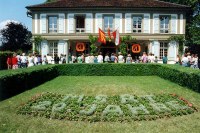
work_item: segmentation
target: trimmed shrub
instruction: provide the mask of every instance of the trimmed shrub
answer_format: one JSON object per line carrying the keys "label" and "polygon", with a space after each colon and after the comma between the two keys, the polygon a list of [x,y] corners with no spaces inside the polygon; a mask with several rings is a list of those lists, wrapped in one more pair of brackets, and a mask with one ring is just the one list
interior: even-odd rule
{"label": "trimmed shrub", "polygon": [[72,64],[60,65],[56,66],[59,75],[76,76],[146,76],[155,75],[155,70],[157,69],[157,65],[155,64],[117,64],[113,64],[106,63],[102,64]]}
{"label": "trimmed shrub", "polygon": [[8,55],[13,54],[13,52],[7,51],[2,51],[4,52],[0,52],[0,70],[7,69],[7,62],[6,64],[7,60]]}
{"label": "trimmed shrub", "polygon": [[158,65],[157,70],[155,72],[156,75],[164,79],[169,80],[182,86],[185,86],[195,91],[200,92],[200,71],[197,69],[193,69],[180,66],[174,65],[160,65],[162,64]]}
{"label": "trimmed shrub", "polygon": [[6,70],[0,71],[0,100],[2,100],[10,97],[37,86],[56,77],[60,75],[73,76],[149,76],[156,75],[164,79],[169,80],[178,84],[182,86],[185,86],[195,91],[200,92],[200,71],[189,68],[187,68],[180,66],[172,65],[150,64],[109,64],[71,64],[57,65],[53,65],[39,66],[26,69],[10,70]]}
{"label": "trimmed shrub", "polygon": [[32,88],[37,86],[41,84],[58,76],[57,73],[56,68],[53,66],[48,65],[46,66],[40,66],[34,67],[27,69],[10,70],[6,71],[1,71],[0,78],[0,100],[3,100],[10,97],[18,94],[24,91]]}

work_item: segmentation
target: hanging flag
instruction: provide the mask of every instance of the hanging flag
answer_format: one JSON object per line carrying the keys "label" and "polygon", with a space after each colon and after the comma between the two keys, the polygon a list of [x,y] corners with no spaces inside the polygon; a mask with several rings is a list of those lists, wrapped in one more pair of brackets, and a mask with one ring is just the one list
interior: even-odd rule
{"label": "hanging flag", "polygon": [[113,33],[112,31],[112,34],[115,40],[116,37],[116,34],[117,30],[116,29]]}
{"label": "hanging flag", "polygon": [[114,37],[115,43],[117,45],[119,45],[120,41],[119,30],[118,29],[116,30],[112,33]]}
{"label": "hanging flag", "polygon": [[106,44],[106,37],[104,32],[99,28],[99,35],[98,42],[100,42],[104,44]]}
{"label": "hanging flag", "polygon": [[111,36],[110,29],[108,26],[108,34],[109,40],[111,40]]}

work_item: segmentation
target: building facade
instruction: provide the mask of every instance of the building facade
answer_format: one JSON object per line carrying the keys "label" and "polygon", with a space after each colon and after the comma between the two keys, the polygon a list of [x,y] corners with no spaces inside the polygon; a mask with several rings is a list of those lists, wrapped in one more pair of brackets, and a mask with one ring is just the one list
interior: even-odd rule
{"label": "building facade", "polygon": [[[86,47],[84,54],[90,53],[90,46],[89,35],[98,36],[98,29],[100,28],[106,33],[109,27],[111,32],[118,29],[121,37],[124,36],[129,35],[137,39],[132,42],[127,42],[127,52],[133,56],[138,56],[142,54],[142,52],[152,53],[161,60],[165,53],[170,61],[174,61],[178,53],[178,42],[169,42],[168,39],[171,36],[185,35],[186,19],[186,12],[188,11],[189,7],[182,5],[154,0],[84,0],[59,0],[55,2],[45,3],[26,7],[29,11],[32,17],[32,32],[34,37],[39,35],[45,38],[37,48],[43,56],[49,54],[53,56],[56,54],[62,54],[66,55],[79,53],[76,49],[76,43],[84,43]],[[104,54],[108,52],[118,52],[120,47],[111,42],[107,42],[106,45],[100,44],[98,46],[98,51],[100,51]],[[141,52],[137,54],[132,53],[130,49],[133,43],[141,44]]]}

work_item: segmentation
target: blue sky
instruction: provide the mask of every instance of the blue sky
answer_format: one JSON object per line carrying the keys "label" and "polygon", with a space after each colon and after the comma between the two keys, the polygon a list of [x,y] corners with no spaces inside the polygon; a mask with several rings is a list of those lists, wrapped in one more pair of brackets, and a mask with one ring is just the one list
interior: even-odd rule
{"label": "blue sky", "polygon": [[29,5],[39,4],[44,2],[47,0],[0,0],[0,24],[4,24],[6,22],[4,21],[12,20],[20,22],[26,26],[31,32],[32,28],[32,25],[31,18],[27,17],[26,12],[27,11],[25,7]]}

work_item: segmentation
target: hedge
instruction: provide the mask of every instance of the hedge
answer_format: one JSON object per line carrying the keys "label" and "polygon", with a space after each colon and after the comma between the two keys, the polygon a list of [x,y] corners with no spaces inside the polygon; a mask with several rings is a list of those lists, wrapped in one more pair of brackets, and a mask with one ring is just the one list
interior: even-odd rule
{"label": "hedge", "polygon": [[178,84],[182,86],[185,86],[195,91],[200,92],[200,71],[189,68],[173,65],[150,64],[110,64],[105,63],[103,64],[71,64],[57,65],[53,65],[39,66],[26,69],[10,70],[6,70],[0,71],[0,100],[5,99],[37,86],[60,75],[73,76],[149,76],[156,75],[164,79],[169,80]]}
{"label": "hedge", "polygon": [[24,91],[32,88],[37,86],[41,84],[58,76],[57,73],[56,68],[53,66],[37,66],[39,67],[35,67],[27,69],[21,69],[14,71],[16,70],[11,70],[5,71],[7,70],[0,71],[0,101],[18,94]]}
{"label": "hedge", "polygon": [[59,75],[76,76],[150,76],[156,74],[153,72],[157,69],[157,65],[153,64],[131,64],[113,64],[106,63],[102,64],[76,64],[60,65],[56,66]]}
{"label": "hedge", "polygon": [[13,54],[13,52],[7,51],[1,52],[0,50],[0,70],[8,69],[7,68],[7,59],[8,55]]}
{"label": "hedge", "polygon": [[174,65],[158,65],[157,70],[155,71],[157,76],[158,76],[164,79],[169,80],[182,86],[188,87],[189,88],[195,91],[200,92],[200,70],[196,69],[193,69],[185,67]]}

